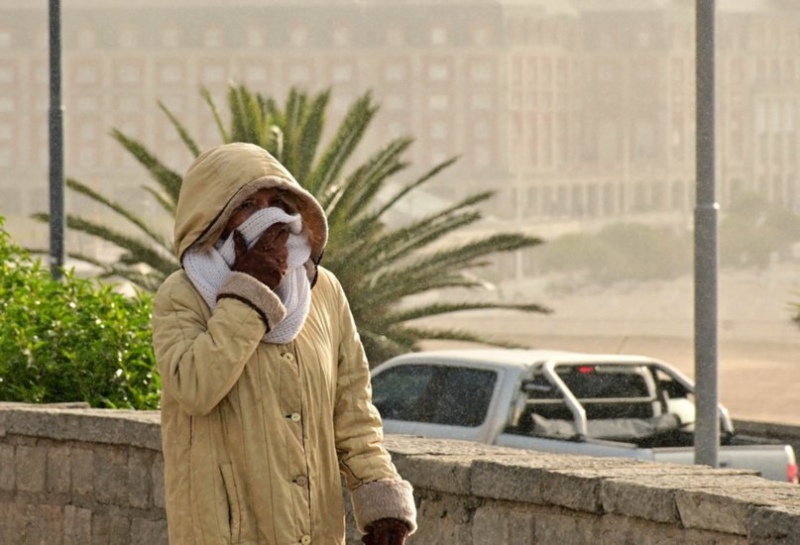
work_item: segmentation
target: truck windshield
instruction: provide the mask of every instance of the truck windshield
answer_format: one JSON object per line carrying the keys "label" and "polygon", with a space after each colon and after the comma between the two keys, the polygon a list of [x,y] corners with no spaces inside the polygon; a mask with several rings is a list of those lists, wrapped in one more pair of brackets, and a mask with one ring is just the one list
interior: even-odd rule
{"label": "truck windshield", "polygon": [[415,364],[394,367],[372,377],[373,401],[384,419],[472,427],[478,427],[485,421],[498,373],[490,370],[430,364]]}

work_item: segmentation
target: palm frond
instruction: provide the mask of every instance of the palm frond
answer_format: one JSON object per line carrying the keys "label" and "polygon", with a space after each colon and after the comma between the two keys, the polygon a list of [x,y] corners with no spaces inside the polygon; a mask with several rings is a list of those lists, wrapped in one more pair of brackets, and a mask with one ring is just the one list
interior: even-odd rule
{"label": "palm frond", "polygon": [[222,141],[224,143],[229,143],[232,141],[230,136],[226,129],[223,121],[212,95],[204,85],[200,90],[201,96],[208,106],[212,114]]}
{"label": "palm frond", "polygon": [[158,105],[164,114],[165,113],[173,126],[178,133],[181,139],[195,158],[200,155],[201,152],[199,147],[186,128],[166,106],[163,102],[158,101]]}
{"label": "palm frond", "polygon": [[306,188],[314,195],[323,195],[334,182],[338,179],[345,164],[360,142],[378,108],[372,102],[371,93],[366,93],[352,104],[339,127],[336,134],[328,146],[319,163],[309,175]]}
{"label": "palm frond", "polygon": [[117,129],[112,129],[111,136],[118,142],[150,173],[153,180],[176,202],[179,194],[182,181],[181,175],[168,168],[158,159],[142,144],[139,141],[129,137]]}
{"label": "palm frond", "polygon": [[150,239],[169,252],[169,246],[164,237],[154,231],[139,217],[134,213],[118,203],[111,201],[77,180],[70,178],[66,180],[66,185],[71,189],[77,193],[85,196],[111,210],[135,226]]}

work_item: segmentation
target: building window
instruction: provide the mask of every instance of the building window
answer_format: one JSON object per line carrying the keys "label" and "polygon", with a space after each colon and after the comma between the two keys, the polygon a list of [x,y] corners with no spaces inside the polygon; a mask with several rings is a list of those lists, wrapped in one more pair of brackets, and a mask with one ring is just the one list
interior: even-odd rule
{"label": "building window", "polygon": [[474,151],[474,158],[475,166],[481,168],[488,168],[491,164],[491,153],[488,147],[482,145],[480,146],[475,146]]}
{"label": "building window", "polygon": [[343,27],[339,27],[334,29],[333,36],[333,44],[339,47],[349,46],[351,43],[351,32],[349,28]]}
{"label": "building window", "polygon": [[203,40],[205,47],[218,47],[222,45],[222,32],[220,28],[213,27],[206,29]]}
{"label": "building window", "polygon": [[474,45],[483,46],[488,45],[490,40],[490,32],[486,27],[480,27],[473,30],[472,38]]}
{"label": "building window", "polygon": [[251,65],[246,68],[246,72],[245,76],[247,81],[251,83],[263,83],[267,81],[267,71],[265,67],[258,65]]}
{"label": "building window", "polygon": [[82,167],[88,168],[89,167],[94,167],[96,164],[96,155],[94,147],[85,147],[81,149],[80,154],[79,161]]}
{"label": "building window", "polygon": [[386,105],[389,110],[404,110],[406,107],[406,100],[404,95],[393,94],[386,97]]}
{"label": "building window", "polygon": [[310,79],[311,74],[309,69],[307,66],[299,65],[292,65],[289,72],[289,77],[290,83],[294,84],[299,83],[307,83]]}
{"label": "building window", "polygon": [[160,80],[162,83],[173,84],[182,82],[184,78],[182,66],[175,64],[161,66],[160,75]]}
{"label": "building window", "polygon": [[9,65],[0,66],[0,84],[11,84],[15,82],[15,76],[13,68]]}
{"label": "building window", "polygon": [[42,27],[37,30],[35,34],[34,44],[36,49],[47,49],[49,44],[49,31],[46,27]]}
{"label": "building window", "polygon": [[296,46],[303,46],[307,45],[308,39],[308,31],[305,27],[297,26],[292,29],[290,33],[290,41],[291,45]]}
{"label": "building window", "polygon": [[85,96],[79,98],[77,102],[77,107],[79,112],[86,113],[91,113],[95,112],[99,110],[99,100],[95,97],[89,97]]}
{"label": "building window", "polygon": [[203,81],[209,83],[222,83],[225,79],[225,70],[224,66],[220,65],[213,65],[204,67],[202,72],[203,76]]}
{"label": "building window", "polygon": [[139,97],[130,95],[119,97],[117,108],[120,112],[129,113],[136,113],[141,111],[141,105]]}
{"label": "building window", "polygon": [[180,30],[175,27],[167,27],[162,30],[161,35],[161,41],[163,46],[170,48],[174,48],[179,46],[180,40]]}
{"label": "building window", "polygon": [[479,121],[474,123],[473,128],[473,134],[475,139],[480,140],[484,140],[488,139],[491,135],[491,128],[489,123],[485,121]]}
{"label": "building window", "polygon": [[253,47],[263,47],[266,43],[265,31],[260,28],[250,27],[247,32],[247,42],[248,46]]}
{"label": "building window", "polygon": [[406,39],[405,32],[401,29],[396,28],[392,28],[387,30],[386,35],[386,41],[387,45],[392,46],[400,46],[405,45]]}
{"label": "building window", "polygon": [[96,32],[92,29],[88,28],[84,28],[79,30],[78,35],[78,47],[82,49],[90,49],[96,47]]}
{"label": "building window", "polygon": [[492,105],[492,96],[488,94],[476,94],[471,97],[471,109],[476,110],[486,110],[491,109]]}
{"label": "building window", "polygon": [[118,68],[117,75],[119,82],[125,84],[136,84],[140,82],[141,78],[141,70],[139,66],[130,64],[128,65],[123,65]]}
{"label": "building window", "polygon": [[135,48],[138,44],[138,34],[136,29],[130,28],[124,28],[120,31],[119,38],[119,43],[122,48],[129,49]]}
{"label": "building window", "polygon": [[406,66],[402,64],[398,63],[394,64],[387,65],[384,71],[384,79],[387,81],[404,81],[407,76]]}
{"label": "building window", "polygon": [[443,122],[435,122],[430,125],[430,137],[435,140],[445,140],[448,134],[447,125]]}
{"label": "building window", "polygon": [[428,79],[431,81],[441,81],[449,79],[449,65],[442,63],[435,63],[428,66]]}
{"label": "building window", "polygon": [[448,33],[446,28],[439,26],[433,27],[430,31],[430,41],[431,45],[438,46],[442,46],[447,44],[448,40]]}
{"label": "building window", "polygon": [[448,108],[449,104],[449,99],[448,95],[439,94],[437,95],[431,95],[428,99],[428,104],[430,109],[437,110],[443,110]]}
{"label": "building window", "polygon": [[[10,149],[6,148],[0,148],[0,166],[7,167],[12,165],[12,154]],[[4,198],[3,202],[6,203],[5,196],[6,198],[7,193],[2,194]],[[4,192],[12,191],[14,190],[8,189],[4,189]],[[13,203],[14,199],[8,199]]]}
{"label": "building window", "polygon": [[396,121],[392,121],[387,126],[387,133],[388,137],[393,139],[401,137],[404,133],[405,127],[403,123]]}
{"label": "building window", "polygon": [[76,82],[80,84],[87,84],[89,85],[98,83],[98,71],[96,65],[91,65],[85,64],[79,66],[77,70],[76,77]]}
{"label": "building window", "polygon": [[343,83],[350,82],[353,78],[353,67],[350,65],[336,65],[333,69],[332,77],[333,81],[339,83]]}
{"label": "building window", "polygon": [[482,63],[473,65],[470,70],[470,77],[472,81],[481,82],[486,82],[492,80],[492,65],[489,63]]}
{"label": "building window", "polygon": [[96,139],[97,132],[97,128],[95,124],[86,122],[82,124],[80,128],[80,136],[82,140],[87,141],[92,141]]}

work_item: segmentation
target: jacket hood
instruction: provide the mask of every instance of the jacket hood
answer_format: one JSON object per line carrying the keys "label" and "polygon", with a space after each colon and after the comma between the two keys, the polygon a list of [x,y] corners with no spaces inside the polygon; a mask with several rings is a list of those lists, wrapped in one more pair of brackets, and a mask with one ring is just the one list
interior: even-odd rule
{"label": "jacket hood", "polygon": [[179,260],[192,245],[213,244],[221,234],[233,211],[253,193],[262,188],[278,188],[286,191],[297,197],[298,208],[308,233],[311,246],[311,258],[315,263],[319,261],[327,241],[328,228],[326,216],[319,202],[299,184],[283,165],[263,148],[248,143],[232,143],[210,149],[199,155],[189,168],[183,179],[176,210],[174,237],[175,252]]}

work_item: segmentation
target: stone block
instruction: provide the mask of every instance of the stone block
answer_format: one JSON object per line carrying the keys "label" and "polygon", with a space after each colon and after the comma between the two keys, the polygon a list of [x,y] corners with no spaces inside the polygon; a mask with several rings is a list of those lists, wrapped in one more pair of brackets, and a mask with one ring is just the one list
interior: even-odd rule
{"label": "stone block", "polygon": [[471,494],[481,497],[540,504],[543,504],[541,484],[544,472],[538,468],[485,460],[477,460],[472,464],[471,475]]}
{"label": "stone block", "polygon": [[94,451],[94,469],[95,473],[94,496],[99,503],[121,506],[128,506],[128,451],[122,447],[115,447],[105,446]]}
{"label": "stone block", "polygon": [[17,490],[28,492],[41,492],[45,489],[46,466],[46,453],[45,449],[31,446],[17,446],[15,454],[15,462],[16,484]]}
{"label": "stone block", "polygon": [[473,545],[472,534],[472,521],[476,504],[469,498],[429,493],[423,490],[418,499],[418,530],[411,539],[409,543],[426,544],[446,544]]}
{"label": "stone block", "polygon": [[641,481],[618,479],[607,479],[601,483],[600,498],[604,512],[615,513],[663,523],[677,524],[679,520],[678,510],[675,501],[674,490],[667,488],[656,488]]}
{"label": "stone block", "polygon": [[70,469],[72,489],[73,494],[88,496],[92,494],[94,490],[94,451],[82,448],[72,448],[70,452]]}
{"label": "stone block", "polygon": [[168,533],[166,520],[134,519],[131,524],[131,541],[130,545],[168,545]]}
{"label": "stone block", "polygon": [[42,505],[27,505],[24,510],[21,530],[12,543],[16,545],[63,545],[63,510],[60,506]]}
{"label": "stone block", "polygon": [[[603,541],[602,536],[602,517],[595,514],[574,511],[558,507],[552,507],[538,510],[533,519],[535,523],[535,539],[531,543],[538,545],[586,544],[611,545],[620,545],[625,542]],[[638,542],[631,542],[630,545],[638,545]]]}
{"label": "stone block", "polygon": [[723,494],[702,490],[682,490],[676,492],[676,504],[682,524],[687,528],[703,529],[732,534],[746,535],[747,531],[746,523],[749,506],[748,502],[739,501]]}
{"label": "stone block", "polygon": [[154,506],[160,508],[165,508],[165,495],[164,472],[164,463],[162,453],[156,453],[151,469],[152,497]]}
{"label": "stone block", "polygon": [[131,521],[127,517],[111,515],[104,515],[94,514],[92,518],[92,526],[91,545],[130,545],[131,529]]}
{"label": "stone block", "polygon": [[89,545],[91,542],[92,518],[92,513],[90,510],[81,508],[71,505],[64,506],[64,545]]}
{"label": "stone block", "polygon": [[12,491],[15,487],[15,447],[12,445],[0,444],[0,490],[7,491]]}
{"label": "stone block", "polygon": [[742,536],[737,536],[684,528],[676,524],[657,523],[652,521],[633,517],[618,515],[604,515],[600,527],[600,534],[595,542],[604,545],[628,544],[633,545],[672,545],[676,544],[687,545],[747,545],[747,539]]}
{"label": "stone block", "polygon": [[791,506],[781,506],[755,507],[751,509],[747,520],[748,536],[748,543],[752,545],[781,545],[800,541],[800,504]]}
{"label": "stone block", "polygon": [[449,456],[421,455],[419,456],[407,457],[396,461],[396,465],[400,474],[411,482],[420,483],[416,486],[459,495],[468,495],[470,490],[470,472],[473,459],[468,457]]}
{"label": "stone block", "polygon": [[60,445],[53,445],[47,449],[46,472],[46,488],[47,492],[56,494],[69,493],[71,489],[70,450],[68,447]]}
{"label": "stone block", "polygon": [[128,483],[128,504],[132,507],[145,509],[151,506],[151,493],[152,485],[151,480],[153,460],[155,456],[154,452],[141,449],[130,449],[128,456],[128,467],[127,471]]}
{"label": "stone block", "polygon": [[494,504],[478,508],[474,515],[472,525],[472,539],[473,545],[493,545],[497,543],[519,544],[536,543],[536,523],[537,509],[526,509],[523,505],[513,506],[509,504]]}

